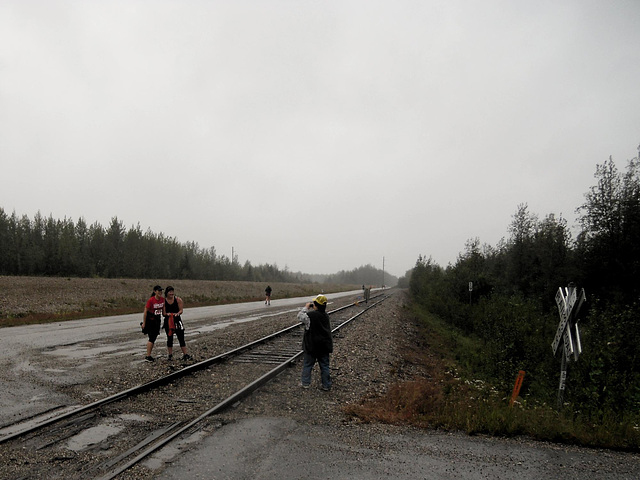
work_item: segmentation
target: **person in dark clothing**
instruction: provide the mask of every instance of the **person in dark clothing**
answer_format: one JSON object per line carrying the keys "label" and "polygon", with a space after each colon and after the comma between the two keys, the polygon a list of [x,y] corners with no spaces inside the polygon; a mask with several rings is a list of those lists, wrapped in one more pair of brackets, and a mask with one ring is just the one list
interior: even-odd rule
{"label": "person in dark clothing", "polygon": [[317,360],[320,369],[321,377],[321,390],[328,391],[331,389],[332,383],[330,375],[330,355],[333,351],[333,344],[329,317],[326,312],[327,300],[326,296],[322,295],[318,295],[313,301],[306,304],[299,312],[297,316],[298,320],[304,325],[305,330],[303,338],[303,363],[301,381],[302,387],[306,388],[310,387],[312,370]]}
{"label": "person in dark clothing", "polygon": [[265,300],[265,304],[270,305],[271,294],[272,292],[272,288],[268,285],[265,290],[266,299]]}
{"label": "person in dark clothing", "polygon": [[[174,287],[168,286],[165,291],[164,327],[167,337],[168,360],[172,361],[173,343],[174,332],[177,337],[183,354],[182,360],[189,360],[192,358],[187,352],[184,327],[181,317],[183,310],[183,300],[175,295]],[[173,327],[170,323],[170,315],[173,314]]]}

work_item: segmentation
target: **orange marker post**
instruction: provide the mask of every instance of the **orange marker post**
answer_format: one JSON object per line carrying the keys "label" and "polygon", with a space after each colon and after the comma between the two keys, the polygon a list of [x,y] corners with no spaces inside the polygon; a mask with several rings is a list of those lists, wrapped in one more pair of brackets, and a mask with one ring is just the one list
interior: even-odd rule
{"label": "orange marker post", "polygon": [[516,380],[511,398],[509,404],[510,407],[512,407],[516,399],[519,395],[523,380],[525,376],[525,371],[521,370],[520,370],[516,379]]}

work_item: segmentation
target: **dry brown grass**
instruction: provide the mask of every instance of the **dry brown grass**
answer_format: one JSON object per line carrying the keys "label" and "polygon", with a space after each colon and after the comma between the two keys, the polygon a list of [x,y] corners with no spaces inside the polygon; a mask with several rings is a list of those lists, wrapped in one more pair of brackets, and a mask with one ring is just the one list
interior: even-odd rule
{"label": "dry brown grass", "polygon": [[[154,285],[159,284],[164,288],[170,284],[174,287],[177,295],[190,307],[262,300],[267,283],[249,282],[153,279],[119,279],[0,276],[0,326],[10,326],[109,315],[132,313],[142,311],[145,301],[151,294]],[[327,293],[360,288],[358,286],[279,283],[271,283],[273,300],[317,294],[321,290]]]}
{"label": "dry brown grass", "polygon": [[395,342],[400,359],[391,372],[396,381],[390,384],[387,390],[381,395],[374,393],[366,397],[358,404],[349,404],[343,408],[343,412],[364,422],[378,422],[425,427],[432,426],[432,423],[446,407],[449,400],[448,393],[455,389],[459,389],[459,382],[452,374],[451,363],[440,346],[442,344],[439,339],[433,336],[433,332],[426,334],[411,308],[399,310],[401,330],[397,335]]}

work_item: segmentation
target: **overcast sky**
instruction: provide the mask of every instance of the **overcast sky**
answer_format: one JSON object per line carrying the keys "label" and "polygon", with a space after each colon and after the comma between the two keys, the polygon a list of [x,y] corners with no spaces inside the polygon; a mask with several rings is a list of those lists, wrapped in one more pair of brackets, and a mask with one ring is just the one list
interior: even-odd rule
{"label": "overcast sky", "polygon": [[382,1],[277,1],[116,1],[0,0],[0,205],[7,214],[52,216],[108,225],[112,218],[187,242],[192,241],[230,257],[234,250],[241,263],[272,264],[307,273],[333,273],[369,264],[403,276],[421,254],[444,266],[454,263],[470,238],[494,246],[507,232],[519,203],[541,218],[552,212],[575,224],[575,211],[593,184],[595,167],[612,155],[621,171],[640,145],[640,2],[636,0]]}

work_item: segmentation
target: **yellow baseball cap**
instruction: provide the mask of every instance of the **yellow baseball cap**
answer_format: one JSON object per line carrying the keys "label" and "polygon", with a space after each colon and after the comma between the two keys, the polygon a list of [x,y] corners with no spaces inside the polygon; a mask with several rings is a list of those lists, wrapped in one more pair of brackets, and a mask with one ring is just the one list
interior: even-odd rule
{"label": "yellow baseball cap", "polygon": [[327,300],[326,296],[322,295],[319,295],[312,301],[319,304],[320,305],[326,305],[328,300]]}

